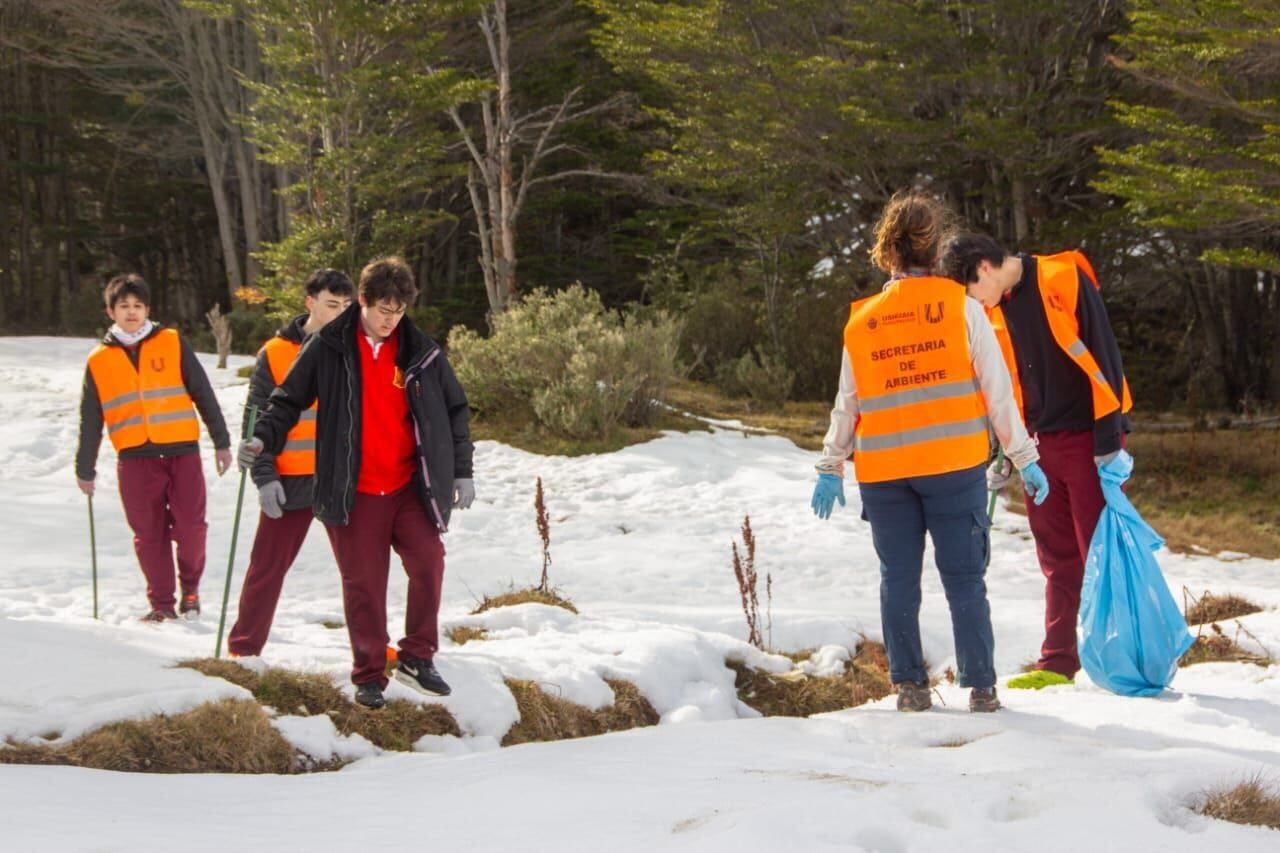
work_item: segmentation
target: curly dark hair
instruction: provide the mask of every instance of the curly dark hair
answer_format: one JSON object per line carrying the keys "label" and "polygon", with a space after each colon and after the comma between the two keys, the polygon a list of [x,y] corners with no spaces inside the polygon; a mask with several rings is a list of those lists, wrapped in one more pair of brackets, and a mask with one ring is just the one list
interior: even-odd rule
{"label": "curly dark hair", "polygon": [[388,256],[370,262],[361,271],[359,283],[359,292],[367,306],[386,300],[408,307],[413,304],[418,294],[411,269],[400,257]]}
{"label": "curly dark hair", "polygon": [[952,223],[953,215],[949,209],[937,200],[919,191],[905,190],[895,194],[886,206],[875,228],[875,243],[871,251],[871,258],[877,267],[890,274],[910,269],[933,269],[939,248]]}

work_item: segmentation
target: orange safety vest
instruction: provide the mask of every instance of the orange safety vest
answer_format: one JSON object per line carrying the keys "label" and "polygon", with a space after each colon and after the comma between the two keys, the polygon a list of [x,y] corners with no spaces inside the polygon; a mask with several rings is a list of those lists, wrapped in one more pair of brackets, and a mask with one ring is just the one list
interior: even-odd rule
{"label": "orange safety vest", "polygon": [[115,449],[119,452],[149,443],[162,444],[192,443],[199,440],[199,424],[182,376],[180,338],[176,330],[162,329],[140,343],[138,363],[136,369],[122,346],[101,344],[89,355],[88,366],[97,390],[108,434]]}
{"label": "orange safety vest", "polygon": [[[1050,330],[1058,346],[1071,358],[1090,380],[1095,421],[1118,410],[1128,414],[1133,405],[1128,381],[1123,379],[1122,396],[1118,398],[1096,361],[1079,337],[1079,326],[1076,313],[1079,291],[1078,272],[1084,272],[1095,288],[1099,287],[1095,272],[1084,254],[1075,249],[1048,256],[1036,256],[1038,284]],[[1011,338],[1001,308],[997,306],[987,311],[1012,378],[1016,403],[1025,417],[1018,365]]]}
{"label": "orange safety vest", "polygon": [[989,457],[988,419],[973,367],[964,312],[966,296],[963,286],[947,278],[922,277],[891,282],[881,294],[853,303],[844,338],[857,389],[859,413],[854,432],[854,464],[857,481],[867,483],[941,474],[982,465]]}
{"label": "orange safety vest", "polygon": [[[313,403],[309,409],[301,413],[299,420],[287,435],[284,450],[274,458],[278,472],[284,476],[314,476],[316,468],[316,444],[318,403]],[[300,352],[301,345],[280,336],[275,336],[264,345],[261,351],[266,354],[273,381],[277,387],[281,384]]]}

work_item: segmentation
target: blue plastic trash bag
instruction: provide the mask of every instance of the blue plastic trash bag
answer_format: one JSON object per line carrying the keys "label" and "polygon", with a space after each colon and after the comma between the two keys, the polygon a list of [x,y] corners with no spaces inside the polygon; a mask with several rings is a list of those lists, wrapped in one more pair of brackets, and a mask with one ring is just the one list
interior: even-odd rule
{"label": "blue plastic trash bag", "polygon": [[1124,450],[1099,470],[1106,503],[1092,538],[1083,581],[1080,612],[1081,641],[1079,647],[1081,664],[1093,682],[1121,695],[1146,696],[1158,694],[1172,682],[1180,659],[1193,642],[1182,613],[1169,590],[1153,553],[1165,542],[1141,517],[1120,488],[1133,471],[1133,458]]}

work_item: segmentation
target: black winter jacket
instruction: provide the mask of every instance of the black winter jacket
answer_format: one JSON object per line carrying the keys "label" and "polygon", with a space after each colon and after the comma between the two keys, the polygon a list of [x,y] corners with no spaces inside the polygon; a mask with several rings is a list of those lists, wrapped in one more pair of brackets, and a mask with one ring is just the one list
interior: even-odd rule
{"label": "black winter jacket", "polygon": [[[314,513],[323,523],[345,525],[355,500],[360,464],[362,418],[361,369],[356,334],[362,334],[359,303],[354,305],[307,340],[283,383],[271,393],[269,409],[260,417],[253,434],[264,442],[264,452],[278,454],[301,413],[318,399]],[[416,435],[419,466],[413,479],[428,513],[442,532],[448,529],[455,479],[472,477],[473,446],[469,433],[469,406],[465,395],[440,346],[405,317],[400,321],[397,365],[402,371]]]}
{"label": "black winter jacket", "polygon": [[[313,476],[283,476],[278,472],[275,454],[264,452],[258,458],[251,471],[251,476],[255,485],[260,488],[270,482],[280,481],[285,493],[284,510],[294,510],[312,507],[314,501]],[[260,351],[251,377],[249,393],[242,423],[246,429],[249,421],[249,407],[256,406],[260,414],[268,408],[270,395],[277,386],[265,351]],[[307,336],[303,328],[309,319],[309,315],[303,314],[294,318],[278,330],[277,336],[297,344],[302,344]]]}

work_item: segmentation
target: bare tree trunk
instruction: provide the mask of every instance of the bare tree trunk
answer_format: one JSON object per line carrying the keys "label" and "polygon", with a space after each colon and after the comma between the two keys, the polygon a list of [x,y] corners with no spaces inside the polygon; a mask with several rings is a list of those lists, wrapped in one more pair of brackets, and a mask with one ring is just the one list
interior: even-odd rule
{"label": "bare tree trunk", "polygon": [[1273,405],[1280,404],[1280,277],[1273,273],[1266,273],[1263,295],[1265,314],[1271,320],[1264,328],[1264,334],[1271,335],[1270,364],[1269,377],[1266,389],[1266,397]]}
{"label": "bare tree trunk", "polygon": [[1011,184],[1011,191],[1015,240],[1018,247],[1023,248],[1029,235],[1029,221],[1027,207],[1027,187],[1025,179],[1015,172]]}
{"label": "bare tree trunk", "polygon": [[219,370],[226,368],[228,356],[230,352],[232,340],[232,334],[228,315],[223,314],[219,305],[215,303],[213,307],[207,312],[206,317],[216,339],[218,360],[216,366]]}
{"label": "bare tree trunk", "polygon": [[511,107],[510,46],[506,0],[496,0],[494,5],[498,40],[497,62],[496,66],[498,113],[497,119],[499,184],[500,203],[498,208],[501,225],[497,232],[500,242],[498,277],[498,291],[503,309],[516,291],[516,268],[515,221],[517,213],[515,203],[513,167],[513,138],[514,130]]}
{"label": "bare tree trunk", "polygon": [[[531,185],[576,176],[631,178],[635,176],[612,175],[592,169],[564,170],[548,176],[534,177],[544,158],[569,146],[549,143],[559,129],[570,121],[611,108],[621,102],[620,96],[574,111],[580,87],[567,92],[560,103],[517,116],[513,106],[507,0],[497,0],[481,9],[478,25],[485,38],[495,90],[479,102],[483,136],[483,147],[455,106],[447,111],[460,133],[472,160],[467,184],[482,252],[480,259],[491,315],[502,313],[518,290],[517,257],[518,219]],[[517,169],[517,145],[526,141],[528,151],[522,155]]]}
{"label": "bare tree trunk", "polygon": [[[18,270],[19,302],[14,307],[14,318],[29,323],[32,300],[31,288],[34,274],[31,254],[33,214],[32,194],[29,180],[20,174],[18,178],[20,205],[18,237]],[[30,74],[24,63],[20,64],[16,76],[19,112],[30,109]],[[30,134],[25,128],[20,128],[17,139],[18,159],[19,163],[30,162],[31,157]]]}

